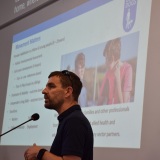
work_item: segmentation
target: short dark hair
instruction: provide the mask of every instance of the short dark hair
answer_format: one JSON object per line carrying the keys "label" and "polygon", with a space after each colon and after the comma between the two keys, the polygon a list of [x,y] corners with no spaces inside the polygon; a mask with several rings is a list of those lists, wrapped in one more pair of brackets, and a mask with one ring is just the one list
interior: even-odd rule
{"label": "short dark hair", "polygon": [[115,57],[115,61],[116,60],[120,59],[121,47],[121,42],[120,38],[115,38],[117,39],[113,39],[109,41],[108,41],[105,47],[103,54],[105,57],[107,54],[108,59],[110,60],[110,59],[113,55]]}
{"label": "short dark hair", "polygon": [[63,88],[70,86],[73,88],[73,96],[75,101],[78,101],[78,98],[80,94],[82,87],[82,83],[80,79],[76,74],[72,72],[67,70],[62,70],[64,71],[55,71],[51,72],[49,76],[47,77],[49,78],[54,76],[58,76],[60,78],[60,82],[61,82]]}

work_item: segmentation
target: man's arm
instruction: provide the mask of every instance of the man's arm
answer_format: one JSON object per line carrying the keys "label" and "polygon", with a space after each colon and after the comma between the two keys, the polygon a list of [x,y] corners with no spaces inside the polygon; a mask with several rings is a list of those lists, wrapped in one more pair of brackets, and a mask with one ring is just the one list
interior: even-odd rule
{"label": "man's arm", "polygon": [[[81,160],[81,158],[77,156],[70,155],[62,156],[64,157],[56,156],[56,155],[49,152],[50,151],[45,151],[42,157],[41,156],[41,160]],[[24,154],[25,160],[38,160],[37,157],[37,156],[39,152],[42,148],[38,146],[35,144],[33,144],[33,146],[27,149]]]}

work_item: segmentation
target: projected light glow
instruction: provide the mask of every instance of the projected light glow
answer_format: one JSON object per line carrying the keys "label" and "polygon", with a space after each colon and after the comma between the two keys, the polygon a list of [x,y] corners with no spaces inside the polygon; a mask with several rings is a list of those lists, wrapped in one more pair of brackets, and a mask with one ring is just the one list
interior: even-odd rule
{"label": "projected light glow", "polygon": [[[35,122],[31,122],[8,134],[1,138],[1,145],[30,145],[34,142],[40,145],[50,146],[55,136],[58,122],[57,119],[57,113],[46,110],[43,106],[43,95],[40,93],[46,84],[49,73],[55,70],[61,70],[68,69],[76,73],[75,64],[75,60],[79,53],[83,53],[85,57],[85,72],[84,76],[86,84],[83,93],[87,95],[80,103],[84,113],[88,118],[93,128],[95,138],[94,143],[95,147],[108,147],[131,148],[140,148],[143,106],[144,87],[148,38],[150,15],[150,10],[151,2],[143,0],[137,2],[136,0],[132,1],[105,1],[88,1],[80,6],[41,24],[13,36],[13,40],[9,76],[4,117],[2,133],[27,120],[28,116],[35,112],[40,114],[41,119]],[[105,94],[102,86],[106,71],[106,60],[103,54],[106,44],[115,38],[120,38],[121,48],[121,55],[120,60],[127,63],[132,69],[132,89],[129,101],[124,103],[107,103],[108,98]],[[105,96],[103,102],[99,103],[101,97]],[[19,137],[18,141],[14,137]],[[142,17],[143,12],[146,16]],[[41,138],[42,136],[48,139]],[[149,7],[143,7],[144,5]]]}

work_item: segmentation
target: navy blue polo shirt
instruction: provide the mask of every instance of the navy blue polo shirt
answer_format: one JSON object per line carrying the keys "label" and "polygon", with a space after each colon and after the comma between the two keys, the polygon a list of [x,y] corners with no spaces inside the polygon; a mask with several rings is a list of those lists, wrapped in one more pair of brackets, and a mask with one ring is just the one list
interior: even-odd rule
{"label": "navy blue polo shirt", "polygon": [[73,106],[58,116],[59,125],[57,131],[57,133],[54,140],[50,150],[50,152],[58,156],[71,155],[77,156],[81,157],[82,160],[93,160],[93,132],[90,124],[88,120],[82,112],[80,106],[78,105],[74,105],[76,106]]}

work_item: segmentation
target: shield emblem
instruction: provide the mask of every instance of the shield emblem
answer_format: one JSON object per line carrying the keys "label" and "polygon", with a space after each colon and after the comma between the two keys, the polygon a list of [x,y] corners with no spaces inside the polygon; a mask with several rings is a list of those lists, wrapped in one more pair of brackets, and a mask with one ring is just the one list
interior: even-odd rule
{"label": "shield emblem", "polygon": [[137,0],[125,0],[124,7],[123,23],[123,29],[127,32],[129,32],[133,27],[135,22],[136,16],[137,4]]}

